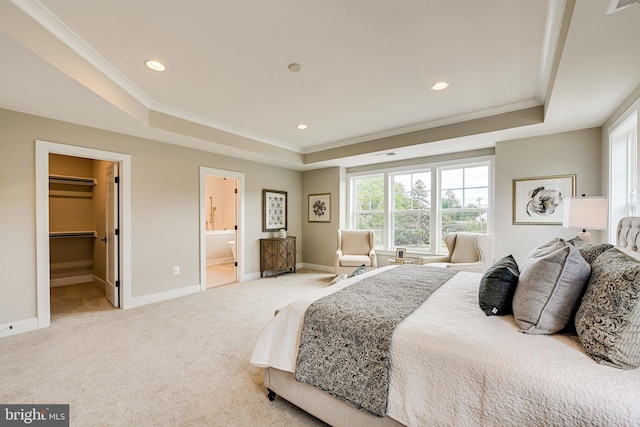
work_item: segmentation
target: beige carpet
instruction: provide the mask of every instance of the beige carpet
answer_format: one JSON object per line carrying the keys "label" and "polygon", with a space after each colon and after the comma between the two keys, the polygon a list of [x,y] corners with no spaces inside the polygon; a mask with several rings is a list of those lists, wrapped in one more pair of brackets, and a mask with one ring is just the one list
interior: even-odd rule
{"label": "beige carpet", "polygon": [[262,369],[251,366],[248,362],[256,336],[278,307],[327,285],[334,275],[302,270],[296,273],[215,288],[194,295],[127,310],[95,310],[83,312],[76,307],[69,314],[57,315],[50,328],[0,339],[0,403],[70,404],[71,426],[319,426],[325,424],[279,398],[271,403],[266,397]]}

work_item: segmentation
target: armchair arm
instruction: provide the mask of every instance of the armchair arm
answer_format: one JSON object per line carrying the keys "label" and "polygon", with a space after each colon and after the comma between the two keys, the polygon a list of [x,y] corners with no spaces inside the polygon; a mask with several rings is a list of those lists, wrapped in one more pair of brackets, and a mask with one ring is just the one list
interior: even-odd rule
{"label": "armchair arm", "polygon": [[334,257],[334,266],[338,267],[339,265],[340,267],[340,259],[342,258],[343,254],[342,250],[340,249],[338,249],[335,254]]}
{"label": "armchair arm", "polygon": [[377,257],[375,253],[375,249],[373,248],[371,248],[369,252],[369,256],[371,260],[371,267],[375,269],[376,267],[377,269]]}
{"label": "armchair arm", "polygon": [[441,255],[439,256],[423,256],[419,258],[419,264],[421,265],[430,263],[441,262],[449,262],[450,260],[450,256],[448,255]]}
{"label": "armchair arm", "polygon": [[476,261],[478,262],[462,263],[454,263],[448,264],[444,267],[446,268],[471,272],[478,272],[483,273],[487,268],[484,261]]}

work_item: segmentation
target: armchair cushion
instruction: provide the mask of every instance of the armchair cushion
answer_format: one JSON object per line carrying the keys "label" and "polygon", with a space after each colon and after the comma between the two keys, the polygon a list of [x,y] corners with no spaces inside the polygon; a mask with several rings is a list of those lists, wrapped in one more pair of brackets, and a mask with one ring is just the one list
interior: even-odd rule
{"label": "armchair cushion", "polygon": [[344,267],[350,267],[348,266],[357,267],[363,265],[367,267],[371,267],[371,258],[367,255],[342,255],[340,261],[340,265]]}

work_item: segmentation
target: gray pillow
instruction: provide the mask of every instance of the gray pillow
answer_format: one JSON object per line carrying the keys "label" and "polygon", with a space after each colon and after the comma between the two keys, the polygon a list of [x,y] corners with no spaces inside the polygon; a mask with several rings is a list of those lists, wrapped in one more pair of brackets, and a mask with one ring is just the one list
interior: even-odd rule
{"label": "gray pillow", "polygon": [[563,329],[568,323],[574,310],[578,306],[580,297],[589,278],[591,268],[576,248],[562,239],[556,238],[534,249],[527,257],[522,265],[519,279],[513,301],[513,310],[516,323],[523,332],[531,334],[553,334]]}
{"label": "gray pillow", "polygon": [[516,262],[511,254],[495,262],[483,275],[480,282],[479,291],[479,302],[480,308],[484,311],[487,316],[494,315],[506,315],[512,313],[512,302],[519,276],[519,270]]}
{"label": "gray pillow", "polygon": [[599,363],[625,369],[640,368],[640,262],[615,249],[611,249],[598,257],[592,265],[592,273],[585,293],[576,315],[575,324],[578,336],[588,354]]}

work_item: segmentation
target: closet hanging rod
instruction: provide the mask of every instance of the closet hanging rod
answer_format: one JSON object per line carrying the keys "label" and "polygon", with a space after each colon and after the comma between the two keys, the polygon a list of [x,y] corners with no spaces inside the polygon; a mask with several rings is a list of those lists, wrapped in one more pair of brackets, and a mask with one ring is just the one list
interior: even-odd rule
{"label": "closet hanging rod", "polygon": [[54,239],[61,238],[97,238],[97,233],[94,231],[79,231],[75,232],[50,232],[49,237]]}
{"label": "closet hanging rod", "polygon": [[75,177],[71,176],[55,175],[49,175],[49,183],[60,184],[82,185],[91,186],[95,186],[97,182],[96,178]]}

